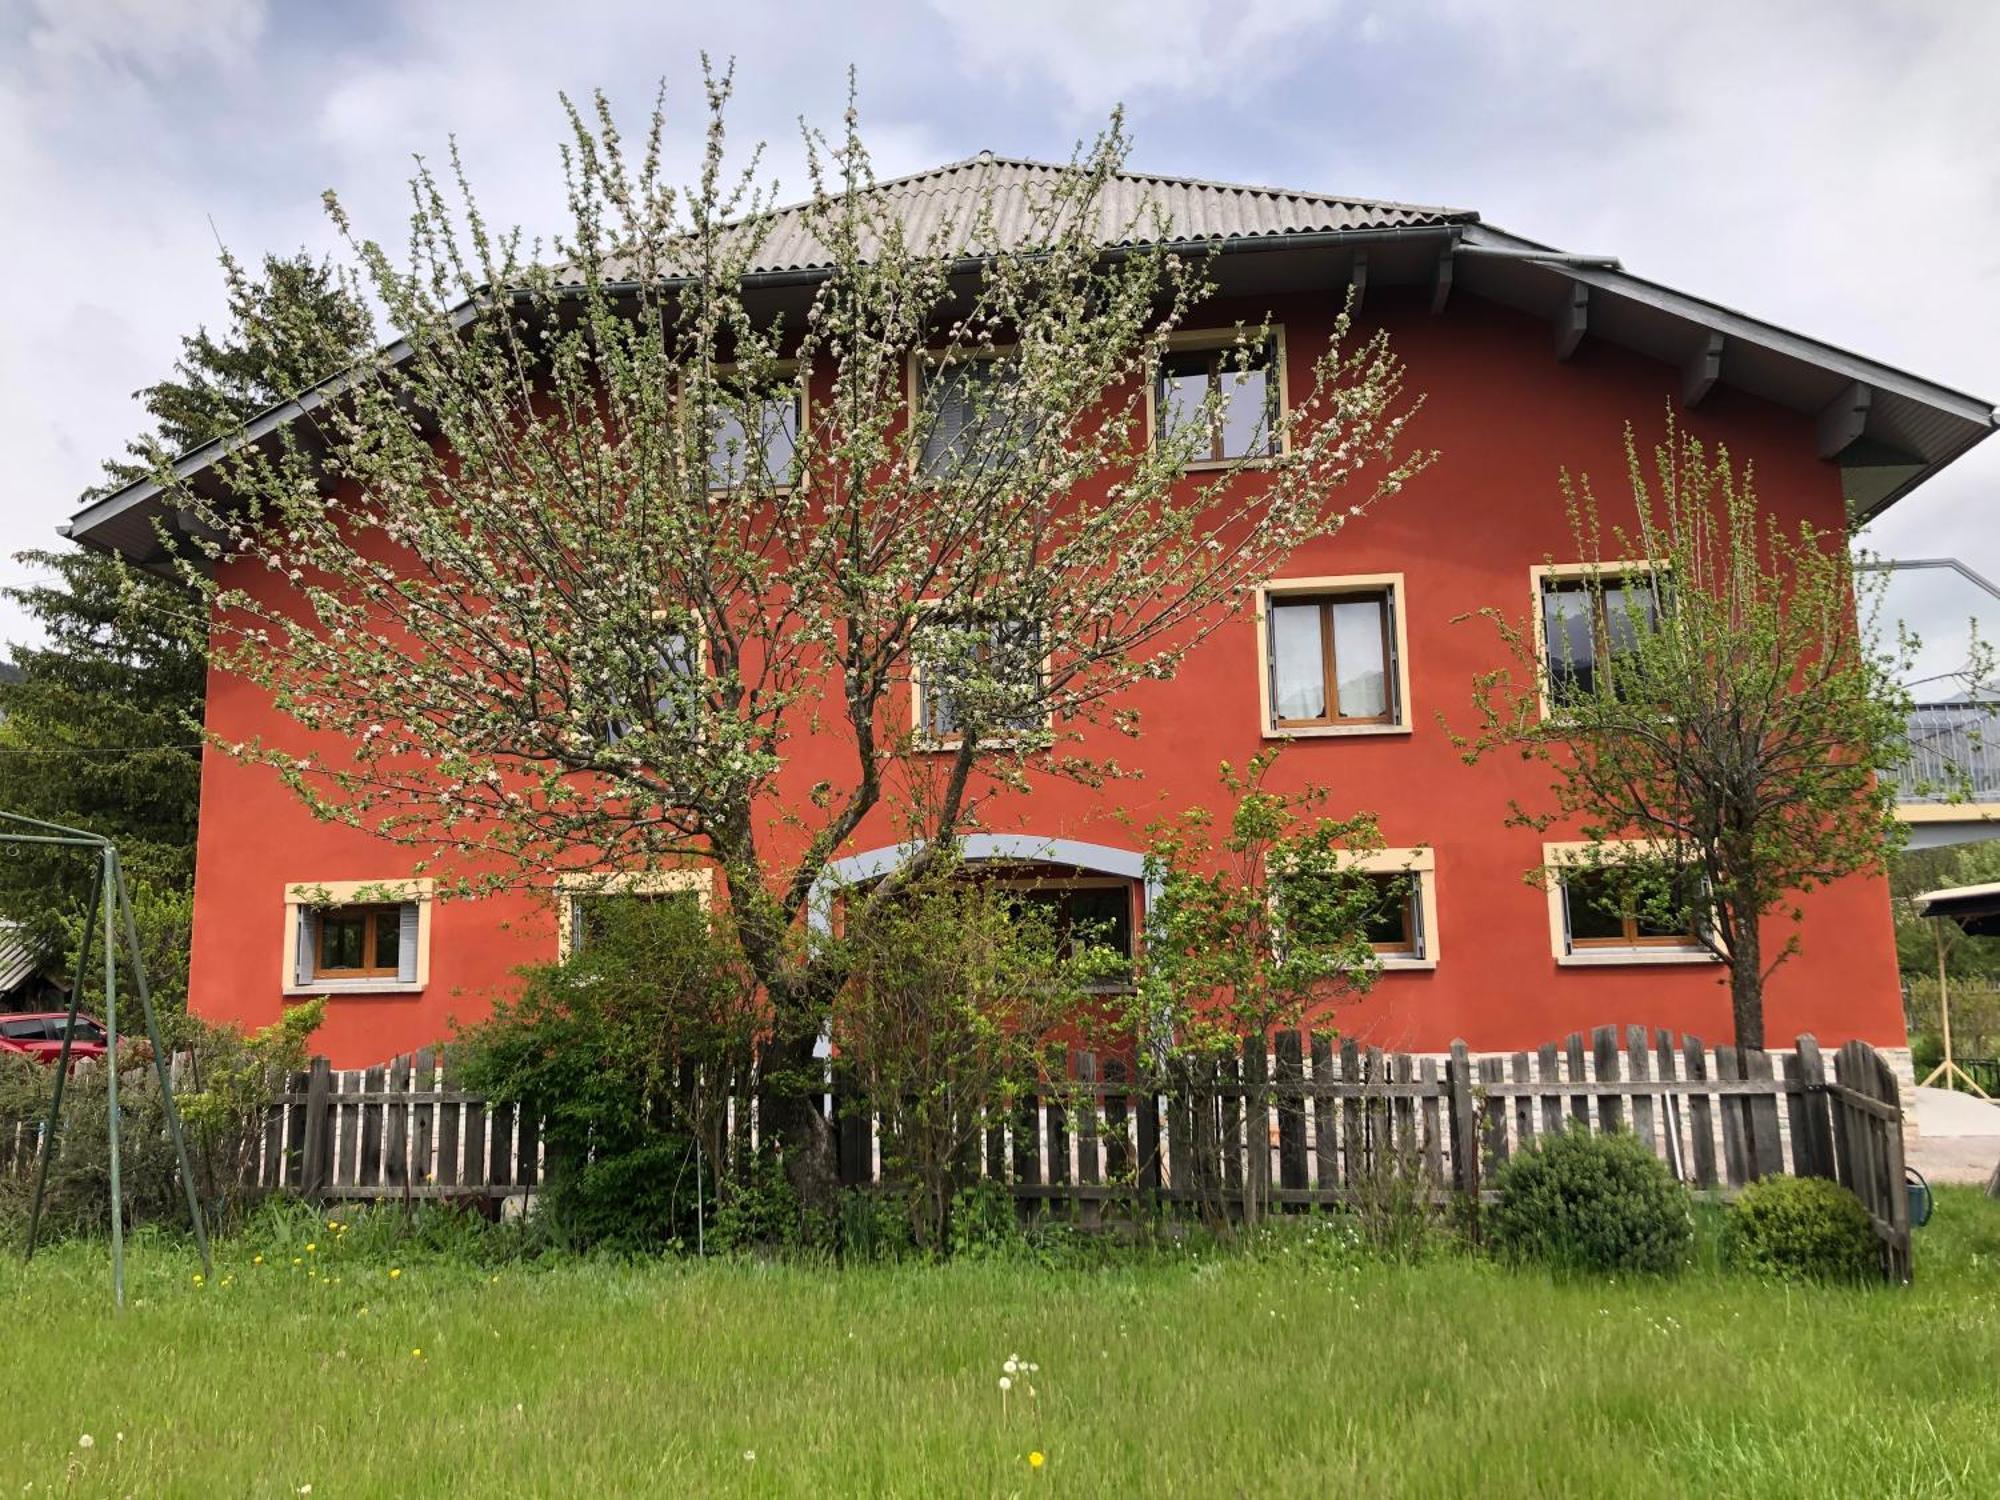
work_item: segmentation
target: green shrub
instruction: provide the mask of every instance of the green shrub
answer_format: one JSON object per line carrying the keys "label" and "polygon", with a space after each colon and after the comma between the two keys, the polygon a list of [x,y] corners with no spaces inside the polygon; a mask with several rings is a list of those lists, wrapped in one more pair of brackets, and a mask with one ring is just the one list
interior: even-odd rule
{"label": "green shrub", "polygon": [[1924,1078],[1943,1061],[1943,1053],[1941,1037],[1935,1033],[1915,1032],[1911,1036],[1912,1061],[1915,1077]]}
{"label": "green shrub", "polygon": [[775,1150],[767,1148],[756,1152],[745,1168],[721,1186],[706,1244],[711,1251],[729,1254],[755,1253],[815,1257],[831,1252],[836,1226],[802,1204]]}
{"label": "green shrub", "polygon": [[497,1004],[490,1019],[464,1033],[460,1052],[469,1089],[540,1118],[549,1161],[540,1206],[552,1235],[566,1245],[637,1251],[696,1245],[705,1215],[727,1205],[732,1184],[716,1182],[716,1163],[726,1158],[728,1079],[747,1077],[751,1043],[762,1018],[755,984],[728,929],[691,899],[652,899],[597,892],[584,895],[578,943],[562,962],[523,970],[520,995]]}
{"label": "green shrub", "polygon": [[1854,1193],[1826,1178],[1768,1177],[1746,1187],[1729,1212],[1724,1234],[1725,1254],[1730,1265],[1743,1270],[1789,1278],[1846,1281],[1868,1280],[1881,1274],[1880,1247],[1866,1210]]}
{"label": "green shrub", "polygon": [[985,1179],[959,1190],[953,1201],[950,1222],[950,1251],[954,1258],[984,1258],[1003,1257],[1016,1251],[1024,1241],[1024,1235],[1012,1196],[1005,1184]]}
{"label": "green shrub", "polygon": [[1514,1157],[1497,1175],[1498,1200],[1485,1219],[1491,1244],[1502,1257],[1580,1271],[1671,1273],[1686,1264],[1694,1232],[1687,1193],[1636,1137],[1624,1132],[1602,1135],[1572,1129]]}
{"label": "green shrub", "polygon": [[[287,1075],[304,1067],[311,1036],[322,1020],[323,1003],[318,999],[287,1007],[278,1021],[249,1035],[232,1025],[213,1025],[185,1015],[174,1018],[170,1033],[192,1060],[176,1087],[176,1101],[197,1186],[211,1230],[226,1231],[240,1220],[252,1196],[244,1189],[246,1162],[259,1145],[266,1108]],[[110,1221],[109,1095],[106,1068],[95,1062],[76,1064],[65,1087],[59,1146],[50,1169],[41,1227],[50,1239],[108,1232]],[[127,1225],[187,1226],[187,1208],[148,1041],[121,1028],[119,1086],[121,1188]],[[0,1139],[11,1139],[16,1121],[39,1122],[47,1115],[56,1069],[16,1056],[0,1057]],[[35,1172],[0,1173],[0,1238],[17,1240],[25,1232]]]}

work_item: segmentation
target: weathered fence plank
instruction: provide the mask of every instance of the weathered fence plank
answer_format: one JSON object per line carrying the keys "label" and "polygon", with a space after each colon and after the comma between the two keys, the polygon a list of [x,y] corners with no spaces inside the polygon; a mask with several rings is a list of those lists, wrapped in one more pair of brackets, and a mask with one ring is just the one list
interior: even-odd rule
{"label": "weathered fence plank", "polygon": [[1454,1181],[1459,1193],[1476,1196],[1481,1186],[1477,1124],[1474,1106],[1472,1067],[1469,1050],[1463,1041],[1455,1040],[1451,1045],[1446,1071],[1450,1118]]}
{"label": "weathered fence plank", "polygon": [[[1533,1148],[1536,1131],[1536,1101],[1530,1094],[1524,1093],[1515,1096],[1515,1137],[1518,1148],[1525,1151]],[[1512,1059],[1512,1077],[1517,1084],[1526,1085],[1531,1082],[1529,1056],[1524,1052],[1516,1052]]]}
{"label": "weathered fence plank", "polygon": [[[1745,1117],[1740,1096],[1718,1094],[1717,1105],[1721,1116],[1725,1178],[1731,1188],[1741,1187],[1748,1179],[1750,1171]],[[1745,1078],[1740,1050],[1735,1047],[1718,1046],[1715,1050],[1715,1070],[1717,1081],[1725,1083]]]}
{"label": "weathered fence plank", "polygon": [[1433,1182],[1443,1183],[1444,1177],[1444,1141],[1440,1118],[1439,1068],[1435,1059],[1427,1057],[1421,1060],[1418,1072],[1419,1085],[1423,1092],[1420,1101],[1423,1115],[1424,1157],[1426,1171]]}
{"label": "weathered fence plank", "polygon": [[[1717,1175],[1713,1112],[1709,1096],[1704,1091],[1690,1094],[1688,1108],[1692,1166],[1695,1183],[1702,1188],[1716,1187]],[[1707,1051],[1698,1037],[1683,1036],[1682,1049],[1686,1076],[1689,1084],[1698,1085],[1708,1079]]]}
{"label": "weathered fence plank", "polygon": [[[1758,1178],[1782,1173],[1784,1164],[1776,1093],[1751,1093],[1744,1102],[1745,1115],[1749,1130],[1751,1171]],[[1774,1079],[1773,1063],[1767,1051],[1759,1049],[1744,1049],[1745,1078],[1753,1081],[1768,1082]]]}
{"label": "weathered fence plank", "polygon": [[412,1078],[415,1099],[412,1112],[410,1180],[414,1187],[428,1187],[434,1180],[433,1146],[436,1111],[435,1095],[437,1091],[436,1058],[432,1049],[424,1048],[416,1056]]}
{"label": "weathered fence plank", "polygon": [[1304,1108],[1304,1080],[1300,1034],[1295,1030],[1279,1031],[1274,1040],[1277,1100],[1280,1187],[1288,1190],[1304,1190],[1308,1185],[1306,1120]]}
{"label": "weathered fence plank", "polygon": [[1508,1161],[1507,1110],[1505,1099],[1492,1091],[1491,1086],[1505,1082],[1505,1061],[1498,1057],[1480,1058],[1477,1065],[1484,1095],[1480,1100],[1482,1167],[1483,1180],[1490,1182],[1498,1171]]}
{"label": "weathered fence plank", "polygon": [[[1602,1026],[1593,1030],[1592,1041],[1595,1078],[1600,1083],[1617,1081],[1621,1077],[1616,1027]],[[1604,1132],[1614,1132],[1624,1128],[1623,1097],[1617,1093],[1600,1091],[1598,1095],[1599,1125]]]}
{"label": "weathered fence plank", "polygon": [[[1632,1026],[1627,1029],[1626,1062],[1630,1077],[1634,1082],[1645,1083],[1650,1077],[1649,1056],[1645,1028]],[[1655,1130],[1653,1097],[1642,1093],[1632,1097],[1632,1124],[1634,1133],[1649,1150],[1658,1155],[1658,1142]]]}
{"label": "weathered fence plank", "polygon": [[385,1089],[391,1096],[402,1095],[401,1099],[392,1099],[385,1104],[382,1137],[382,1184],[399,1192],[409,1187],[407,1136],[411,1071],[413,1060],[409,1055],[399,1055],[386,1066]]}
{"label": "weathered fence plank", "polygon": [[1314,1032],[1310,1041],[1313,1095],[1312,1110],[1316,1186],[1324,1192],[1336,1190],[1340,1182],[1338,1139],[1339,1098],[1332,1092],[1338,1081],[1334,1071],[1332,1039],[1325,1033]]}

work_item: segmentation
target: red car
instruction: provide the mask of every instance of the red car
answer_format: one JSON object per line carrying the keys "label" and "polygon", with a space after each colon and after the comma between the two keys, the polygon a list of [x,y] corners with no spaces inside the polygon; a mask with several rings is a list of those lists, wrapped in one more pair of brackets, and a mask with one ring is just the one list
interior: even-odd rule
{"label": "red car", "polygon": [[[52,1064],[59,1058],[68,1012],[0,1014],[0,1054],[24,1055]],[[71,1059],[101,1058],[106,1050],[106,1033],[100,1022],[87,1015],[79,1014],[73,1031],[70,1052]]]}

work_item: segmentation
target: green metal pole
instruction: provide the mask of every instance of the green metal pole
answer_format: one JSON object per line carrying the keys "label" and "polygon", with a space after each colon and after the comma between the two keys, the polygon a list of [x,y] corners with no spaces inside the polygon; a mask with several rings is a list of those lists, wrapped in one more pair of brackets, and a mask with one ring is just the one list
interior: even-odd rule
{"label": "green metal pole", "polygon": [[84,977],[88,970],[90,949],[96,923],[98,902],[103,891],[100,880],[94,879],[71,981],[71,995],[66,1026],[52,1084],[52,1097],[49,1116],[44,1129],[23,1260],[31,1260],[37,1246],[39,1226],[51,1164],[56,1150],[60,1117],[69,1070],[72,1040],[78,1018]]}
{"label": "green metal pole", "polygon": [[124,1305],[124,1251],[118,1075],[118,1036],[116,984],[116,948],[112,892],[116,871],[115,852],[107,843],[103,853],[104,972],[107,1042],[107,1122],[109,1145],[109,1180],[112,1216],[111,1222],[114,1306],[121,1311]]}
{"label": "green metal pole", "polygon": [[205,1276],[213,1274],[212,1260],[202,1212],[171,1081],[169,1056],[163,1045],[140,945],[135,915],[115,847],[109,852],[115,879],[113,895],[123,914],[123,924],[133,978],[154,1058],[156,1074],[162,1096],[164,1115],[175,1149],[178,1168]]}

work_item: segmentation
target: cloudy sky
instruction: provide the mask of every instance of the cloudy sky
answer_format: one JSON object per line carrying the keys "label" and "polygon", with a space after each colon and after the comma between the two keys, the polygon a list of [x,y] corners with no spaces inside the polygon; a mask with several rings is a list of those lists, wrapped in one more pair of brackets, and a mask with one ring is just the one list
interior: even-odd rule
{"label": "cloudy sky", "polygon": [[[1059,157],[1122,101],[1137,137],[1136,164],[1152,170],[1473,208],[1501,227],[1574,250],[1615,254],[1639,273],[1984,396],[2000,399],[2000,7],[1977,0],[1764,0],[1616,5],[1580,0],[879,0],[866,4],[662,4],[657,0],[405,0],[0,0],[0,276],[11,289],[0,323],[0,554],[52,543],[77,494],[140,422],[129,393],[167,370],[181,334],[218,314],[217,241],[243,254],[330,246],[319,197],[337,188],[365,230],[393,239],[408,160],[458,136],[491,217],[554,228],[559,91],[605,87],[637,128],[662,77],[684,154],[699,128],[698,53],[738,60],[737,134],[771,141],[770,165],[786,187],[800,185],[797,119],[837,124],[850,61],[858,66],[866,134],[885,175],[979,152]],[[2000,439],[1899,506],[1868,541],[1888,556],[1956,555],[2000,579]],[[26,629],[0,605],[0,641]],[[8,560],[0,579],[33,576]]]}

